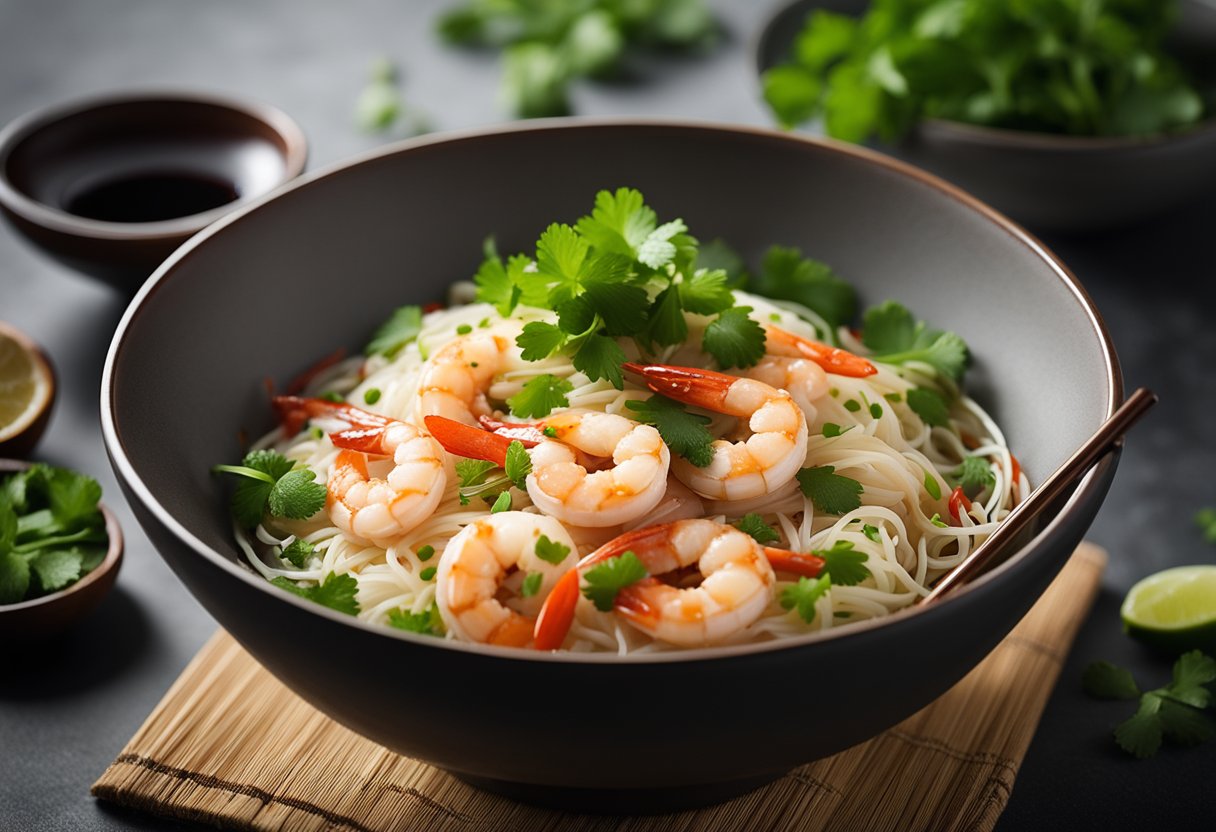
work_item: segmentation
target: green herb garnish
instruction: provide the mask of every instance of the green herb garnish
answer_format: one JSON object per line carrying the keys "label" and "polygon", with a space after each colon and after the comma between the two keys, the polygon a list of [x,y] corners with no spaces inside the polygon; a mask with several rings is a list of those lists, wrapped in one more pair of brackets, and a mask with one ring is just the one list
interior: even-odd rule
{"label": "green herb garnish", "polygon": [[219,465],[213,467],[213,472],[234,474],[239,477],[231,502],[232,511],[238,522],[245,528],[255,528],[267,513],[274,517],[293,519],[308,519],[325,505],[326,486],[315,481],[315,472],[296,463],[273,450],[258,450],[247,454],[239,466]]}
{"label": "green herb garnish", "polygon": [[780,534],[771,526],[764,521],[760,514],[750,513],[745,515],[734,524],[735,528],[746,533],[755,539],[758,544],[765,545],[780,539]]}
{"label": "green herb garnish", "polygon": [[646,400],[631,400],[626,402],[626,407],[637,421],[655,426],[671,451],[683,457],[698,467],[708,466],[713,460],[713,437],[706,427],[711,421],[708,417],[688,412],[681,403],[657,394]]}
{"label": "green herb garnish", "polygon": [[827,514],[842,515],[861,506],[862,484],[856,480],[842,475],[835,474],[835,466],[820,466],[802,469],[796,474],[801,491],[805,497],[811,499],[816,509]]}
{"label": "green herb garnish", "polygon": [[620,590],[647,577],[648,573],[646,568],[639,558],[631,551],[627,551],[621,555],[610,558],[586,572],[582,577],[586,584],[582,590],[582,594],[594,603],[597,609],[604,612],[610,611]]}
{"label": "green herb garnish", "polygon": [[289,592],[340,612],[354,616],[360,612],[360,606],[356,598],[358,586],[355,577],[349,574],[338,575],[332,572],[326,574],[319,585],[306,586],[281,576],[270,581],[273,585]]}
{"label": "green herb garnish", "polygon": [[568,395],[573,389],[572,382],[549,374],[543,374],[528,381],[517,394],[507,399],[507,403],[512,413],[522,418],[542,418],[549,415],[556,408],[569,407]]}
{"label": "green herb garnish", "polygon": [[418,613],[412,613],[399,609],[390,610],[388,614],[388,623],[393,627],[406,631],[425,635],[440,636],[444,635],[445,629],[437,603],[433,602],[428,608]]}
{"label": "green herb garnish", "polygon": [[957,383],[961,379],[968,360],[968,349],[964,341],[954,333],[932,329],[923,321],[916,320],[908,309],[892,300],[866,311],[863,321],[862,338],[864,344],[873,351],[873,360],[896,365],[905,365],[913,362],[926,365]]}
{"label": "green herb garnish", "polygon": [[555,565],[560,563],[570,554],[571,548],[561,543],[550,540],[546,535],[541,534],[536,543],[534,551],[537,557],[544,561]]}

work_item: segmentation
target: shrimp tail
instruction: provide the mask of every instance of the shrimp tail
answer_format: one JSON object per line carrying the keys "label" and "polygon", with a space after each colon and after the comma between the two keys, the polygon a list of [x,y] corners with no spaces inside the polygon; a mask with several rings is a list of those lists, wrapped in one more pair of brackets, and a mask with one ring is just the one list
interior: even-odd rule
{"label": "shrimp tail", "polygon": [[385,428],[393,421],[386,417],[360,409],[345,403],[316,398],[303,398],[295,396],[276,396],[271,402],[288,437],[296,435],[306,422],[313,418],[331,418],[347,423],[348,428],[330,433],[330,438],[337,447],[374,454],[383,454],[381,442]]}
{"label": "shrimp tail", "polygon": [[614,611],[636,624],[653,627],[658,623],[661,617],[661,612],[649,599],[646,590],[660,584],[659,578],[647,577],[636,583],[621,589],[614,600]]}
{"label": "shrimp tail", "polygon": [[820,575],[825,563],[824,559],[812,554],[803,554],[764,546],[764,554],[775,571],[788,573],[809,578],[814,578]]}
{"label": "shrimp tail", "polygon": [[477,422],[486,430],[509,439],[520,441],[527,448],[534,447],[548,438],[544,432],[544,423],[517,423],[501,421],[485,415],[480,415]]}
{"label": "shrimp tail", "polygon": [[677,521],[628,531],[609,541],[582,559],[577,567],[582,570],[628,551],[648,551],[660,548],[669,542]]}
{"label": "shrimp tail", "polygon": [[533,636],[533,647],[538,650],[555,650],[561,647],[565,640],[573,621],[579,596],[579,569],[571,569],[559,579],[547,597],[536,619]]}
{"label": "shrimp tail", "polygon": [[877,373],[877,369],[869,360],[839,348],[835,348],[795,334],[774,326],[769,325],[765,327],[767,349],[770,354],[805,358],[817,364],[827,372],[849,377],[866,377]]}
{"label": "shrimp tail", "polygon": [[625,370],[642,376],[647,387],[653,391],[685,403],[718,412],[722,411],[728,390],[734,384],[739,381],[738,377],[708,370],[686,367],[663,365],[643,365],[626,361],[622,366]]}
{"label": "shrimp tail", "polygon": [[446,451],[458,456],[489,461],[501,467],[505,466],[507,451],[513,440],[442,416],[428,415],[424,419],[427,429]]}

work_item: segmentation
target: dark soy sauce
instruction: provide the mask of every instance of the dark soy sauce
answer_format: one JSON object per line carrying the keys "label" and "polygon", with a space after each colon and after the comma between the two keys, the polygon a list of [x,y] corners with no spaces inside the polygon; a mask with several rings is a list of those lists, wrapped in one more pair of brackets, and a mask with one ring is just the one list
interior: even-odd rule
{"label": "dark soy sauce", "polygon": [[203,174],[169,171],[137,172],[121,178],[107,180],[71,196],[64,207],[67,212],[85,218],[111,222],[130,223],[162,221],[204,212],[232,202],[240,196],[232,182]]}

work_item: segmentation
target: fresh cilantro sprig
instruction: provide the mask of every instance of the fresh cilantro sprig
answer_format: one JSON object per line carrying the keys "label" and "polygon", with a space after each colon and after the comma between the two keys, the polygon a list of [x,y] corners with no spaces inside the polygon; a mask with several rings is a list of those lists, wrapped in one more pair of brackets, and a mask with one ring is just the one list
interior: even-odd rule
{"label": "fresh cilantro sprig", "polygon": [[708,46],[715,40],[717,28],[704,0],[647,0],[643,2],[618,2],[614,0],[585,0],[581,2],[531,2],[527,0],[468,0],[438,20],[438,33],[450,43],[503,49],[502,96],[513,114],[522,118],[563,115],[569,112],[568,87],[578,79],[606,77],[619,71],[628,53],[641,47],[679,51]]}
{"label": "fresh cilantro sprig", "polygon": [[570,406],[567,396],[573,389],[573,384],[567,380],[549,374],[544,374],[527,381],[519,393],[506,399],[512,413],[522,418],[542,418],[549,415],[556,408]]}
{"label": "fresh cilantro sprig", "polygon": [[391,359],[403,348],[418,337],[422,327],[422,311],[420,307],[411,305],[398,308],[392,314],[374,333],[364,351],[366,355],[382,355]]}
{"label": "fresh cilantro sprig", "polygon": [[304,569],[309,561],[316,553],[316,548],[303,539],[297,538],[283,548],[280,554],[281,559],[290,563],[298,569]]}
{"label": "fresh cilantro sprig", "polygon": [[626,551],[621,555],[609,558],[586,572],[582,577],[585,584],[581,593],[595,604],[596,609],[605,612],[611,611],[619,591],[647,577],[648,573],[645,566],[633,551]]}
{"label": "fresh cilantro sprig", "polygon": [[[467,505],[472,497],[480,496],[488,501],[495,502],[500,499],[509,487],[514,486],[521,490],[526,490],[526,479],[532,469],[531,459],[522,443],[516,440],[511,442],[507,449],[505,463],[501,474],[491,478],[489,474],[500,467],[491,462],[483,460],[460,459],[455,462],[455,469],[458,479],[458,494],[461,505]],[[505,505],[510,508],[509,496]]]}
{"label": "fresh cilantro sprig", "polygon": [[907,308],[893,301],[888,301],[881,305],[868,309],[863,317],[862,342],[875,353],[871,357],[886,364],[903,365],[917,363],[929,366],[955,383],[960,381],[967,364],[969,352],[966,343],[955,333],[932,329],[923,321],[918,321]]}
{"label": "fresh cilantro sprig", "polygon": [[391,627],[406,631],[426,635],[442,637],[446,630],[437,603],[433,602],[429,607],[418,613],[412,613],[402,609],[390,610],[388,614],[388,622]]}
{"label": "fresh cilantro sprig", "polygon": [[872,574],[864,564],[869,557],[863,552],[857,551],[852,542],[838,540],[829,549],[813,550],[809,553],[823,559],[824,565],[818,577],[813,579],[800,577],[797,583],[787,586],[782,593],[779,604],[786,610],[797,610],[799,616],[807,624],[813,623],[816,616],[816,603],[833,586],[852,586],[860,583]]}
{"label": "fresh cilantro sprig", "polygon": [[265,449],[248,453],[240,465],[216,465],[212,472],[233,474],[240,477],[232,497],[231,505],[234,516],[243,527],[252,528],[259,524],[265,514],[288,519],[306,519],[322,509],[326,499],[326,486],[315,481],[315,472],[288,459],[276,451]]}
{"label": "fresh cilantro sprig", "polygon": [[949,427],[949,406],[944,397],[932,389],[919,387],[907,390],[906,401],[910,408],[928,425],[935,427]]}
{"label": "fresh cilantro sprig", "polygon": [[748,513],[733,525],[750,536],[762,546],[780,539],[780,534],[771,526],[764,521],[761,515],[754,513]]}
{"label": "fresh cilantro sprig", "polygon": [[688,412],[681,403],[657,394],[646,400],[631,400],[626,402],[626,406],[636,421],[655,426],[671,451],[685,458],[697,467],[706,467],[712,462],[714,437],[706,427],[712,421],[706,416]]}
{"label": "fresh cilantro sprig", "polygon": [[[557,321],[529,321],[516,340],[525,361],[540,361],[557,354],[567,355],[575,368],[593,381],[604,379],[623,390],[622,364],[627,358],[617,339],[630,336],[644,349],[683,343],[688,335],[687,313],[712,317],[704,329],[701,346],[723,368],[752,366],[764,355],[764,330],[749,315],[749,307],[736,307],[725,271],[697,267],[698,246],[680,219],[660,224],[656,213],[633,188],[599,191],[591,213],[571,225],[552,223],[538,238],[534,258],[514,257],[504,265],[497,253],[490,251],[474,279],[477,300],[493,304],[500,314],[510,315],[519,304],[556,311]],[[520,403],[527,410],[541,410],[564,391],[539,386]]]}
{"label": "fresh cilantro sprig", "polygon": [[973,498],[978,494],[995,485],[995,476],[987,459],[981,456],[966,456],[958,467],[951,472],[949,476],[951,483],[957,487],[961,486],[967,496]]}
{"label": "fresh cilantro sprig", "polygon": [[1209,686],[1216,680],[1216,661],[1197,650],[1179,656],[1173,667],[1172,681],[1168,685],[1142,693],[1130,672],[1105,661],[1094,662],[1085,669],[1082,684],[1088,693],[1096,698],[1128,700],[1139,698],[1138,708],[1132,716],[1117,726],[1114,733],[1117,744],[1134,757],[1143,759],[1156,755],[1165,737],[1181,745],[1194,745],[1216,737],[1216,719],[1204,711],[1212,705],[1213,695]]}
{"label": "fresh cilantro sprig", "polygon": [[938,118],[1003,128],[1082,135],[1149,135],[1194,124],[1204,116],[1204,101],[1163,47],[1174,11],[1173,2],[1078,3],[1073,0],[1038,0],[1032,3],[994,3],[989,0],[928,0],[914,3],[888,2],[872,4],[863,18],[857,19],[820,9],[813,11],[796,40],[789,61],[764,73],[764,96],[780,122],[788,127],[822,116],[825,131],[834,138],[859,142],[876,135],[892,141],[922,118]]}
{"label": "fresh cilantro sprig", "polygon": [[356,578],[349,574],[338,575],[332,572],[326,574],[320,583],[312,586],[306,586],[281,576],[275,578],[270,582],[275,586],[319,604],[355,617],[360,611],[360,606],[356,598],[358,586]]}
{"label": "fresh cilantro sprig", "polygon": [[769,248],[762,260],[760,270],[746,280],[746,290],[774,299],[793,301],[810,310],[820,317],[827,326],[827,331],[820,332],[821,337],[833,344],[836,344],[836,328],[852,323],[857,311],[856,293],[852,286],[843,280],[827,265],[819,261],[804,257],[800,249],[775,245]]}
{"label": "fresh cilantro sprig", "polygon": [[816,509],[827,514],[841,515],[860,507],[863,485],[857,480],[835,473],[835,467],[828,465],[801,469],[796,475],[802,494],[812,500]]}
{"label": "fresh cilantro sprig", "polygon": [[15,603],[63,589],[97,567],[105,557],[107,538],[104,518],[98,507],[102,487],[90,477],[67,469],[38,464],[11,475],[0,481],[0,605]]}

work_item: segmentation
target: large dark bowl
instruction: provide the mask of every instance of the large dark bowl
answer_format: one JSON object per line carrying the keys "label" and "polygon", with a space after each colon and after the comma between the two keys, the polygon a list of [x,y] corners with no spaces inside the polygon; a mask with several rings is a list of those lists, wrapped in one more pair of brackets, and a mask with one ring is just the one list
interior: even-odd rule
{"label": "large dark bowl", "polygon": [[[1122,401],[1122,386],[1110,341],[1087,296],[1064,266],[1023,231],[966,195],[931,177],[871,152],[769,131],[677,123],[560,121],[407,142],[308,177],[273,198],[219,221],[173,255],[134,299],[115,335],[103,375],[102,418],[107,449],[137,516],[165,559],[212,614],[268,669],[320,710],[379,743],[517,796],[588,809],[652,808],[718,800],[872,736],[932,701],[977,664],[1027,611],[1083,536],[1115,472],[1114,458],[1096,468],[1017,556],[971,588],[938,606],[806,639],[658,656],[551,655],[447,642],[368,625],[283,593],[241,564],[221,486],[207,473],[211,465],[239,457],[241,430],[255,436],[272,425],[262,379],[287,378],[338,345],[356,349],[395,305],[441,300],[449,283],[473,273],[487,232],[507,251],[523,250],[553,219],[573,220],[590,208],[596,190],[628,184],[640,189],[663,217],[683,217],[697,236],[726,238],[753,260],[772,242],[802,246],[857,283],[868,302],[895,297],[968,338],[976,353],[970,388],[998,417],[1031,478],[1041,479],[1065,459]],[[849,703],[824,720],[821,703]]]}
{"label": "large dark bowl", "polygon": [[[946,178],[1032,228],[1068,231],[1090,231],[1138,222],[1216,191],[1216,118],[1210,118],[1188,129],[1142,137],[1085,137],[994,128],[940,119],[923,119],[901,141],[879,145],[883,151]],[[756,40],[755,60],[759,73],[786,60],[808,15],[817,8],[858,17],[870,6],[869,0],[796,0],[779,8]],[[1211,85],[1216,61],[1216,8],[1194,0],[1181,3],[1181,15],[1170,47],[1188,67],[1204,76],[1203,85]]]}

